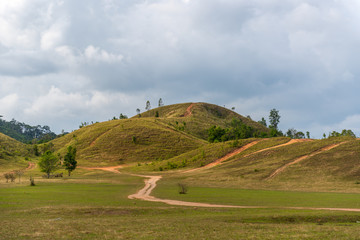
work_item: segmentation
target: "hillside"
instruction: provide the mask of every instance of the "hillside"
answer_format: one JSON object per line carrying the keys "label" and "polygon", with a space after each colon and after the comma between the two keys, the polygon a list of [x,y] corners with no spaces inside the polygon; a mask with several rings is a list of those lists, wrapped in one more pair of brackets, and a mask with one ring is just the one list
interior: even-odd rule
{"label": "hillside", "polygon": [[194,185],[210,186],[223,187],[232,187],[270,189],[299,190],[316,191],[341,191],[360,192],[360,155],[359,140],[354,138],[340,137],[326,139],[294,141],[276,148],[268,149],[278,138],[263,140],[219,165],[211,168],[203,168],[185,175],[181,174],[180,177],[185,178],[188,183]]}
{"label": "hillside", "polygon": [[[175,128],[182,129],[186,132],[202,139],[207,140],[208,134],[207,130],[214,125],[225,128],[230,126],[232,119],[240,119],[244,124],[253,128],[259,133],[263,132],[268,133],[269,129],[262,125],[233,111],[216,105],[205,103],[184,103],[182,104],[177,104],[164,106],[141,113],[141,118],[154,118],[157,111],[159,116],[158,119],[162,122]],[[135,116],[132,118],[137,118],[140,116]]]}
{"label": "hillside", "polygon": [[18,166],[22,166],[23,167],[28,165],[24,161],[25,157],[33,156],[32,155],[31,146],[22,143],[1,133],[0,134],[0,166],[7,168],[8,167]]}
{"label": "hillside", "polygon": [[80,165],[93,166],[118,165],[125,163],[142,163],[155,160],[162,160],[167,159],[197,148],[207,143],[182,131],[177,131],[170,127],[165,125],[156,119],[146,118],[140,119],[131,119],[115,120],[99,123],[84,127],[78,130],[52,141],[56,151],[63,155],[66,151],[67,146],[72,145],[77,147],[77,157]]}

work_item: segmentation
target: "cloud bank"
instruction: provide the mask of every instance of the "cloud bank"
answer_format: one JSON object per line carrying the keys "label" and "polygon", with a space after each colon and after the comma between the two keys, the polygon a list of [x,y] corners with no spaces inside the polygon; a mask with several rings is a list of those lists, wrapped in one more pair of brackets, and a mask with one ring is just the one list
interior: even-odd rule
{"label": "cloud bank", "polygon": [[160,97],[168,104],[193,101],[203,101],[233,107],[242,115],[249,115],[256,120],[267,117],[270,109],[277,108],[282,116],[279,127],[285,131],[289,128],[310,132],[313,137],[321,137],[324,132],[349,128],[360,134],[360,119],[356,104],[359,99],[360,84],[357,63],[359,59],[360,21],[359,16],[360,4],[356,1],[319,1],[291,0],[286,2],[278,0],[265,1],[225,0],[181,0],[129,1],[95,0],[81,1],[59,0],[16,0],[0,2],[0,114],[6,119],[14,118],[32,124],[46,124],[56,131],[76,129],[81,121],[104,121],[122,113],[132,116],[137,108],[144,109],[146,100],[150,100],[154,106]]}

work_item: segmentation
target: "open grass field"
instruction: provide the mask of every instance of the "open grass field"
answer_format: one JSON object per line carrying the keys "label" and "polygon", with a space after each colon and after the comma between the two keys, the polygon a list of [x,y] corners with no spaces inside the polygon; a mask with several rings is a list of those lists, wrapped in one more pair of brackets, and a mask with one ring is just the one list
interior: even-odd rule
{"label": "open grass field", "polygon": [[343,194],[333,193],[310,193],[306,194],[298,192],[266,191],[230,189],[204,188],[191,187],[187,195],[178,195],[176,186],[169,183],[164,185],[160,184],[154,194],[158,196],[175,198],[193,201],[216,202],[249,205],[260,204],[272,207],[268,209],[222,209],[187,207],[176,207],[164,204],[137,200],[130,200],[126,197],[143,186],[142,178],[99,171],[80,171],[77,176],[65,179],[48,180],[36,178],[37,186],[31,187],[26,184],[0,184],[0,239],[7,239],[189,239],[358,239],[360,235],[358,230],[360,218],[360,213],[348,212],[278,209],[281,206],[301,206],[303,201],[303,206],[330,206],[355,207],[359,198],[354,194],[350,194],[348,200]]}

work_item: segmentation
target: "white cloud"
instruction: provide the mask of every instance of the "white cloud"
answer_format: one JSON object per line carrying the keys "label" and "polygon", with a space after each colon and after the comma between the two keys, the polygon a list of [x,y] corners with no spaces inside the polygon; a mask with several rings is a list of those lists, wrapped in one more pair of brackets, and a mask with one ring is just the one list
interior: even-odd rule
{"label": "white cloud", "polygon": [[112,63],[121,61],[123,58],[123,56],[119,54],[119,55],[112,54],[91,45],[86,48],[84,53],[86,58],[91,61],[99,62],[103,62]]}
{"label": "white cloud", "polygon": [[19,107],[18,104],[19,98],[17,94],[10,94],[0,99],[0,115],[5,116],[3,117],[8,118],[15,113],[16,113],[16,109]]}

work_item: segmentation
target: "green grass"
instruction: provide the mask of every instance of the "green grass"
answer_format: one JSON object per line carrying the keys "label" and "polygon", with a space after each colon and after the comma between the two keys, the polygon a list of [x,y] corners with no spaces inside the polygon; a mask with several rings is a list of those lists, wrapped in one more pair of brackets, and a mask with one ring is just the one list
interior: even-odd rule
{"label": "green grass", "polygon": [[174,181],[164,179],[154,191],[154,196],[166,199],[174,199],[192,202],[201,202],[219,204],[249,206],[287,207],[318,207],[341,208],[360,208],[360,195],[355,193],[333,193],[311,192],[289,191],[274,191],[266,190],[244,189],[219,188],[201,187],[189,186],[189,190],[187,194],[179,194],[177,186]]}
{"label": "green grass", "polygon": [[[216,209],[208,208],[176,207],[164,204],[127,199],[127,195],[136,191],[143,186],[143,180],[137,177],[116,174],[99,171],[84,172],[70,179],[44,180],[37,179],[39,183],[34,187],[17,184],[9,185],[5,188],[0,186],[0,239],[7,239],[356,239],[360,237],[358,229],[359,213],[342,212],[272,209]],[[278,192],[254,191],[226,189],[191,188],[189,192],[185,197],[189,200],[201,200],[208,201],[204,197],[224,203],[219,198],[219,194],[223,195],[225,201],[236,203],[241,203],[233,200],[237,195],[247,196],[243,203],[249,205],[258,198],[257,203],[264,203],[271,204],[276,207],[280,204],[290,205],[294,199],[300,205],[299,194],[290,192],[290,197],[279,199],[287,195],[286,192]],[[301,198],[313,202],[320,202],[324,195],[314,194]],[[180,194],[169,193],[169,197],[176,197]],[[160,186],[160,192],[164,191],[164,187]],[[329,203],[330,195],[325,200]]]}

